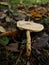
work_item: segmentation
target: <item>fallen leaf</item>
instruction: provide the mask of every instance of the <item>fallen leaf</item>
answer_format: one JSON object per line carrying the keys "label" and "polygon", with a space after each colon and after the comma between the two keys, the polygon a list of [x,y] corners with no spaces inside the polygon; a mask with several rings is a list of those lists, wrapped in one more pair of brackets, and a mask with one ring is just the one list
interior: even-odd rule
{"label": "fallen leaf", "polygon": [[30,65],[30,62],[28,60],[27,65]]}
{"label": "fallen leaf", "polygon": [[9,40],[9,38],[7,37],[0,37],[0,43],[5,44],[5,45],[8,44]]}
{"label": "fallen leaf", "polygon": [[5,28],[1,26],[0,27],[0,32],[6,32]]}
{"label": "fallen leaf", "polygon": [[9,44],[9,47],[8,45],[6,49],[12,51],[13,52],[17,52],[18,51],[19,52],[18,48],[18,44],[13,43]]}

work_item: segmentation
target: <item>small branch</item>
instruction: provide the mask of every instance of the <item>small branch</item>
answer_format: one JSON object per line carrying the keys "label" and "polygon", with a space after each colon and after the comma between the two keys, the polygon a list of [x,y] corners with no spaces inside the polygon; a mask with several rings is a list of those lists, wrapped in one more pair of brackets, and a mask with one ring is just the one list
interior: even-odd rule
{"label": "small branch", "polygon": [[0,37],[5,36],[12,36],[18,34],[18,31],[14,30],[15,31],[10,31],[3,33],[0,34]]}
{"label": "small branch", "polygon": [[22,54],[22,52],[21,50],[18,58],[16,62],[16,65],[17,65],[19,61]]}

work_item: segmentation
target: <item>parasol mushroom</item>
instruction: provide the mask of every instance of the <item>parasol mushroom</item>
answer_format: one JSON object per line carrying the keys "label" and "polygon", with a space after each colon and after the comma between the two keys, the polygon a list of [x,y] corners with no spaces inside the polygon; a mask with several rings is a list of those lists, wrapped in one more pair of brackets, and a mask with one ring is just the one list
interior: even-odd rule
{"label": "parasol mushroom", "polygon": [[41,24],[36,23],[29,21],[18,21],[17,23],[17,27],[19,27],[19,28],[27,30],[26,35],[27,35],[27,39],[26,50],[27,50],[26,53],[27,56],[30,56],[31,50],[31,40],[30,31],[35,32],[39,32],[43,30],[44,28],[45,27]]}

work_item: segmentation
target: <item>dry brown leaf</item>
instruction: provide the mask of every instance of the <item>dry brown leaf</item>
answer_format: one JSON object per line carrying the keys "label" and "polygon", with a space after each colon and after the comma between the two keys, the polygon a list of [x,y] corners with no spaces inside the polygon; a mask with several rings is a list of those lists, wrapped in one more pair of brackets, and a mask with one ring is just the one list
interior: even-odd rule
{"label": "dry brown leaf", "polygon": [[18,48],[18,44],[16,43],[17,44],[13,43],[12,44],[8,44],[10,45],[6,47],[6,49],[12,51],[13,52],[17,52],[18,51],[19,53]]}
{"label": "dry brown leaf", "polygon": [[28,60],[27,65],[30,65],[30,62]]}
{"label": "dry brown leaf", "polygon": [[11,22],[12,20],[12,18],[8,17],[6,17],[6,22]]}

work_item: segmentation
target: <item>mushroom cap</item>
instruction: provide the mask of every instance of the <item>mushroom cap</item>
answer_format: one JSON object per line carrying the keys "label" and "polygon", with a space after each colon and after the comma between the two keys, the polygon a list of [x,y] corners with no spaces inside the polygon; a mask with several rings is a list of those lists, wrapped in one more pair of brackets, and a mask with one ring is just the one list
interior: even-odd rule
{"label": "mushroom cap", "polygon": [[17,27],[19,27],[19,28],[31,31],[35,32],[39,32],[43,30],[44,28],[45,27],[41,24],[30,21],[18,21],[17,23]]}

